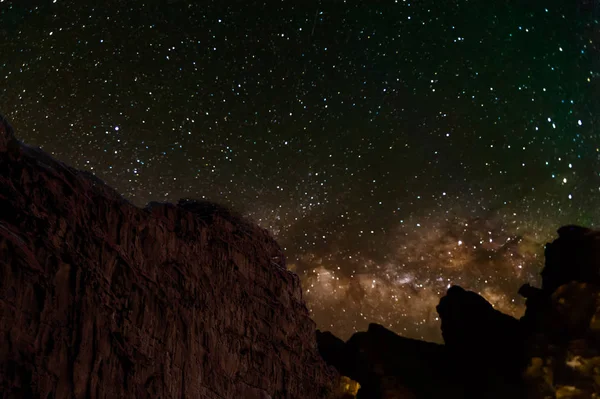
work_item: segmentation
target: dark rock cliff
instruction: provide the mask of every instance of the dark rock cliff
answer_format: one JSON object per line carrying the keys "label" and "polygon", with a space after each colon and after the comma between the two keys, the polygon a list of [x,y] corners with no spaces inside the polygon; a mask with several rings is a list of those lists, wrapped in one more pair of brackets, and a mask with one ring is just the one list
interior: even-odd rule
{"label": "dark rock cliff", "polygon": [[298,276],[286,270],[283,252],[267,232],[214,204],[182,200],[178,204],[152,203],[142,210],[132,205],[94,176],[71,168],[39,150],[16,141],[10,126],[0,117],[0,398],[243,398],[254,399],[281,398],[329,398],[339,379],[336,372],[324,363],[316,348],[315,328],[303,300]]}
{"label": "dark rock cliff", "polygon": [[600,398],[600,233],[579,226],[565,226],[558,230],[559,238],[546,246],[546,263],[542,273],[542,288],[535,288],[525,284],[519,292],[527,299],[527,309],[523,318],[517,320],[496,310],[481,296],[456,286],[450,288],[437,307],[442,323],[442,334],[446,345],[437,345],[402,338],[378,325],[371,325],[367,332],[357,333],[346,343],[327,333],[317,332],[319,348],[325,360],[336,367],[342,374],[356,380],[361,386],[356,398],[411,398],[502,399],[506,398],[557,399],[583,399]]}

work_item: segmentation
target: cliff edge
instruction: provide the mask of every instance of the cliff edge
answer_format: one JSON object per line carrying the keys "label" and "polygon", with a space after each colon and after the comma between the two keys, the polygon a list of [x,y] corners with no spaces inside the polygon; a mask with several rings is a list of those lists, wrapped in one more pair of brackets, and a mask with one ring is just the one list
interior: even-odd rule
{"label": "cliff edge", "polygon": [[90,173],[74,170],[40,150],[20,143],[7,122],[0,117],[0,340],[0,390],[5,397],[60,398],[246,398],[250,399],[287,398],[329,398],[338,383],[338,374],[321,359],[315,342],[315,326],[303,301],[299,278],[285,268],[285,258],[280,248],[266,231],[215,204],[184,199],[177,204],[151,203],[144,210],[134,206]]}

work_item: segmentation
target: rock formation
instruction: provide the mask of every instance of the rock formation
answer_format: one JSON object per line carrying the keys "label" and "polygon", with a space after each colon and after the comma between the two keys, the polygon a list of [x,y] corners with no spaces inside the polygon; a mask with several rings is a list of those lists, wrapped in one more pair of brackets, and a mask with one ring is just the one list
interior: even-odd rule
{"label": "rock formation", "polygon": [[559,238],[546,246],[546,265],[542,273],[542,289],[532,289],[526,286],[520,290],[527,298],[527,310],[522,320],[528,330],[525,354],[527,362],[524,378],[527,384],[529,398],[535,399],[558,398],[583,399],[600,398],[600,232],[576,226],[566,226],[558,230]]}
{"label": "rock formation", "polygon": [[523,397],[524,388],[520,376],[523,360],[523,338],[518,320],[495,310],[483,297],[454,285],[436,308],[442,321],[442,329],[445,345],[437,344],[401,337],[377,324],[371,324],[366,332],[356,333],[345,343],[327,332],[317,332],[317,339],[323,358],[343,375],[357,381],[361,386],[358,397],[373,399],[392,397],[403,398],[447,398],[464,399],[477,398],[498,399]]}
{"label": "rock formation", "polygon": [[[523,390],[520,381],[520,371],[523,362],[522,357],[524,337],[519,321],[498,311],[480,295],[457,286],[448,289],[446,296],[441,299],[437,309],[441,322],[442,335],[445,343],[445,348],[451,360],[452,368],[469,377],[469,381],[463,381],[465,396],[469,398],[521,398]],[[494,360],[482,364],[481,358]]]}
{"label": "rock formation", "polygon": [[445,346],[400,337],[376,323],[344,342],[329,333],[317,332],[304,303],[298,277],[286,270],[284,253],[267,232],[220,206],[203,201],[183,200],[176,204],[152,203],[140,210],[91,174],[68,167],[42,151],[19,143],[6,121],[0,120],[0,398],[110,398],[305,399],[336,398],[401,399],[600,398],[600,233],[576,225],[559,228],[559,238],[547,246],[541,289],[524,284],[519,293],[527,298],[527,311],[519,321],[496,310],[480,295],[452,286],[438,306]]}
{"label": "rock formation", "polygon": [[449,361],[447,353],[442,345],[401,337],[377,324],[370,324],[368,331],[355,334],[345,343],[328,332],[317,332],[317,339],[322,355],[328,363],[333,365],[345,376],[359,382],[360,388],[357,398],[367,398],[396,397],[405,399],[416,398],[460,398],[464,397],[460,386],[454,382],[454,375],[448,373]]}
{"label": "rock formation", "polygon": [[283,252],[268,233],[221,207],[206,202],[182,201],[177,204],[153,203],[140,210],[92,175],[69,167],[39,150],[22,144],[15,138],[9,125],[0,117],[0,393],[0,397],[57,399],[68,398],[243,398],[254,399],[281,398],[329,398],[339,382],[337,373],[323,361],[316,348],[315,328],[303,300],[298,276],[286,270]]}
{"label": "rock formation", "polygon": [[528,366],[524,374],[528,390],[528,399],[562,398],[583,399],[600,398],[600,286],[575,281],[559,287],[552,295],[547,313],[541,319],[540,328],[536,329],[528,339],[527,352]]}
{"label": "rock formation", "polygon": [[325,360],[336,367],[340,373],[357,381],[362,386],[357,397],[380,398],[480,398],[484,399],[521,398],[542,399],[557,398],[587,399],[600,397],[600,233],[578,226],[565,226],[558,230],[559,238],[546,246],[546,263],[542,273],[542,288],[535,288],[525,284],[519,291],[527,300],[527,309],[523,318],[517,320],[496,310],[481,296],[456,286],[450,288],[437,307],[442,323],[442,334],[446,345],[436,345],[402,338],[380,326],[371,325],[367,332],[357,333],[345,343],[328,333],[318,333],[319,348]]}

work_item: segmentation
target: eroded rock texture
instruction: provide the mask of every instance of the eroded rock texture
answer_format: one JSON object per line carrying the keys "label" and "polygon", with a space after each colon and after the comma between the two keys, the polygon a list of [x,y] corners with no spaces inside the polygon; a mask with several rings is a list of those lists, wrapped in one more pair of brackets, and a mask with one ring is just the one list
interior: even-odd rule
{"label": "eroded rock texture", "polygon": [[116,192],[91,175],[65,166],[40,150],[19,144],[5,120],[0,119],[0,397],[11,398],[33,397],[47,399],[70,398],[328,398],[338,382],[336,372],[324,363],[316,348],[315,328],[303,301],[298,277],[285,269],[283,252],[267,232],[213,204],[183,200],[178,205],[155,203],[142,210],[122,199]]}
{"label": "eroded rock texture", "polygon": [[600,233],[577,226],[567,226],[559,229],[559,238],[546,246],[546,266],[542,273],[542,289],[521,289],[527,298],[527,311],[523,319],[530,332],[527,342],[526,354],[528,365],[524,375],[528,390],[528,397],[535,399],[560,398],[579,399],[600,398]]}
{"label": "eroded rock texture", "polygon": [[540,326],[549,327],[537,329],[529,339],[528,346],[528,366],[525,373],[530,398],[535,399],[558,398],[587,399],[600,397],[600,286],[587,283],[572,282],[559,287],[551,297],[550,306]]}

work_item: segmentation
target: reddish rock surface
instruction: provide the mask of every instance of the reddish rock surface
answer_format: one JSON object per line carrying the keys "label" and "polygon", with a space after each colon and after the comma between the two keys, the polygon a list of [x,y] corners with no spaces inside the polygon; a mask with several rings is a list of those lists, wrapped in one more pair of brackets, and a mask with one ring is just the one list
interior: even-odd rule
{"label": "reddish rock surface", "polygon": [[316,349],[315,328],[303,300],[298,276],[286,270],[282,251],[266,231],[211,203],[181,201],[178,205],[153,203],[141,210],[124,200],[119,194],[92,175],[70,168],[40,150],[18,143],[6,121],[0,120],[0,385],[1,397],[70,398],[243,398],[254,399],[281,398],[328,398],[338,383],[338,374],[325,364]]}

